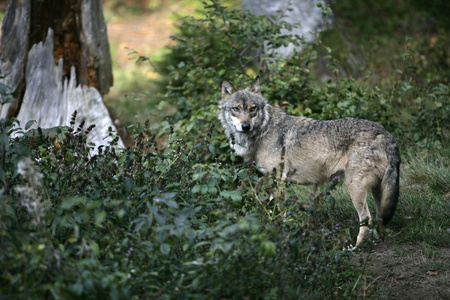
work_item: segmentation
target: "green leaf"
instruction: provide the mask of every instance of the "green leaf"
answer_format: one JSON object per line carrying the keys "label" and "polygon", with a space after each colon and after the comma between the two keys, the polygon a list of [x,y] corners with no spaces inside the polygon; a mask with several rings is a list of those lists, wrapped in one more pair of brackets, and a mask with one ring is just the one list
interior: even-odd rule
{"label": "green leaf", "polygon": [[197,185],[199,184],[195,185],[192,189],[191,192],[195,194],[196,193],[197,193],[202,189],[203,185]]}
{"label": "green leaf", "polygon": [[260,255],[270,257],[275,253],[276,249],[276,244],[271,241],[263,241],[261,245],[261,248]]}
{"label": "green leaf", "polygon": [[31,120],[27,122],[25,126],[25,130],[27,130],[32,127],[34,123],[38,123],[34,120]]}
{"label": "green leaf", "polygon": [[156,202],[154,203],[163,203],[170,207],[174,208],[178,208],[178,205],[176,201],[172,200],[177,194],[177,192],[171,192],[167,193],[163,193],[157,196],[155,196],[153,200]]}
{"label": "green leaf", "polygon": [[95,219],[94,224],[98,227],[103,228],[103,225],[101,223],[105,220],[106,216],[107,215],[105,211],[100,211],[98,212],[95,213],[94,221]]}
{"label": "green leaf", "polygon": [[234,202],[238,202],[242,200],[242,196],[240,191],[221,191],[220,194],[223,197],[227,199],[231,199]]}
{"label": "green leaf", "polygon": [[178,203],[176,201],[172,200],[168,200],[164,203],[169,207],[174,208],[178,208]]}
{"label": "green leaf", "polygon": [[186,234],[186,236],[191,243],[194,242],[194,241],[196,237],[196,232],[192,229],[188,229],[185,234]]}
{"label": "green leaf", "polygon": [[123,155],[119,157],[118,162],[118,164],[121,164],[126,160],[127,156],[128,155],[124,154]]}
{"label": "green leaf", "polygon": [[213,155],[214,157],[216,155],[215,150],[215,146],[212,144],[211,143],[208,147],[208,149]]}
{"label": "green leaf", "polygon": [[182,184],[178,182],[174,182],[169,184],[165,187],[167,191],[168,190],[177,190],[177,187],[178,189],[181,185]]}
{"label": "green leaf", "polygon": [[166,224],[166,219],[162,216],[159,214],[155,213],[154,216],[155,219],[158,224],[161,225],[161,226]]}
{"label": "green leaf", "polygon": [[170,245],[169,245],[165,243],[164,243],[160,245],[160,250],[163,254],[168,255],[170,252]]}
{"label": "green leaf", "polygon": [[99,247],[98,243],[92,240],[90,241],[89,242],[89,246],[92,251],[93,251],[96,256],[99,254]]}
{"label": "green leaf", "polygon": [[72,235],[66,240],[70,243],[73,243],[77,241],[79,239],[75,236],[77,235]]}
{"label": "green leaf", "polygon": [[131,192],[132,187],[132,183],[130,179],[129,178],[125,178],[123,183],[123,187],[126,194],[127,192],[127,194]]}
{"label": "green leaf", "polygon": [[71,292],[72,290],[74,294],[78,296],[81,296],[83,293],[84,288],[82,282],[81,284],[81,280],[78,280],[77,282],[72,285],[71,286]]}
{"label": "green leaf", "polygon": [[5,134],[4,132],[2,133],[0,133],[0,147],[1,147],[3,151],[8,151],[10,146],[9,143],[9,137],[6,132]]}
{"label": "green leaf", "polygon": [[64,158],[67,163],[71,163],[73,160],[74,156],[72,152],[69,151],[68,150],[64,156]]}
{"label": "green leaf", "polygon": [[83,207],[86,203],[86,197],[73,197],[69,198],[64,198],[60,206],[61,209],[66,210],[70,209],[75,206],[78,205],[83,205]]}

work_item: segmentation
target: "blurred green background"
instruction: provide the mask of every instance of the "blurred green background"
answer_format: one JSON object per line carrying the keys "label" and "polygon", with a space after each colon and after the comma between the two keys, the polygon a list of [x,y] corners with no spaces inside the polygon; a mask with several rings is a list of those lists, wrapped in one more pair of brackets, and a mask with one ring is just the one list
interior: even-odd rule
{"label": "blurred green background", "polygon": [[[369,1],[333,0],[328,2],[333,12],[334,26],[322,34],[321,43],[333,50],[333,57],[339,65],[341,76],[347,76],[374,86],[383,87],[395,85],[392,74],[405,67],[405,53],[411,53],[409,68],[414,69],[413,76],[423,85],[432,82],[449,83],[449,73],[444,70],[450,65],[448,53],[448,32],[450,24],[447,14],[450,9],[449,1],[400,0],[390,1]],[[132,1],[104,0],[104,14],[108,24],[108,32],[113,62],[114,86],[104,100],[121,128],[137,122],[142,122],[149,118],[151,123],[159,122],[162,118],[161,114],[170,114],[175,107],[169,107],[163,112],[155,113],[154,109],[160,101],[166,85],[170,78],[164,77],[167,71],[163,70],[164,66],[175,63],[168,47],[174,43],[170,36],[180,32],[178,27],[185,16],[201,17],[204,4],[200,1],[136,0]],[[223,6],[240,8],[240,1],[229,0],[220,2]],[[311,70],[319,81],[327,71],[319,67]]]}

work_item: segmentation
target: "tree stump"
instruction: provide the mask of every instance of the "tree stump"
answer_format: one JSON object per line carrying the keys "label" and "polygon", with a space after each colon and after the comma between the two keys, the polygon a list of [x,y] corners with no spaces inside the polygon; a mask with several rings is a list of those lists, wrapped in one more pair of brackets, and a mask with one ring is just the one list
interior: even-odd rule
{"label": "tree stump", "polygon": [[[33,127],[46,128],[69,124],[72,113],[78,111],[77,122],[85,121],[87,126],[95,124],[95,128],[88,136],[88,141],[98,146],[108,144],[104,139],[108,128],[116,129],[102,100],[102,95],[108,93],[113,81],[107,33],[100,0],[67,0],[51,1],[29,0],[10,0],[7,4],[2,26],[2,33],[0,43],[0,57],[5,58],[0,64],[0,70],[3,77],[0,81],[10,87],[19,101],[11,104],[5,104],[1,111],[1,118],[15,117],[23,124],[30,120],[37,120]],[[123,146],[122,140],[119,145]]]}

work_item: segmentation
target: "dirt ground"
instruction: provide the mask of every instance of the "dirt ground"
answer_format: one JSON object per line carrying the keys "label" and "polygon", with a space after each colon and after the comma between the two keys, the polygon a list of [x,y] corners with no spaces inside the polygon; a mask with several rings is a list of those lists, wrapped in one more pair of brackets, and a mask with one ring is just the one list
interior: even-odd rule
{"label": "dirt ground", "polygon": [[[362,299],[378,299],[381,294],[383,299],[406,299],[410,300],[435,299],[450,299],[450,267],[448,269],[450,257],[450,248],[438,248],[427,245],[405,244],[401,244],[391,241],[385,241],[378,244],[371,253],[363,252],[356,254],[353,258],[354,265],[368,264],[368,276],[360,279],[365,281],[364,286],[366,288],[359,292]],[[369,259],[367,259],[369,253]]]}
{"label": "dirt ground", "polygon": [[[449,267],[450,253],[450,248],[437,248],[426,245],[402,244],[391,241],[385,241],[376,246],[369,256],[368,265],[368,274],[361,279],[364,283],[365,288],[360,293],[361,299],[378,299],[381,294],[383,299],[450,299],[450,271]],[[110,43],[115,43],[119,45],[119,49],[115,49],[118,67],[135,63],[129,58],[130,48],[138,51],[145,55],[152,55],[159,49],[171,42],[169,36],[174,32],[173,21],[171,10],[163,13],[151,13],[128,20],[112,19],[108,24],[108,32]],[[362,252],[354,256],[353,261],[356,266],[367,261],[368,252]]]}

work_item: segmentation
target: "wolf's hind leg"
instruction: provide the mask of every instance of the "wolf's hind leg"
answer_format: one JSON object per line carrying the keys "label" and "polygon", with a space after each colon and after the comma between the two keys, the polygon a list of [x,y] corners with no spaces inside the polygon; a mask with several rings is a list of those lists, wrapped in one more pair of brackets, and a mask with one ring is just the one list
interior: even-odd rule
{"label": "wolf's hind leg", "polygon": [[[360,222],[364,221],[368,219],[369,225],[371,222],[371,215],[369,210],[367,201],[368,193],[369,189],[367,184],[364,179],[364,176],[348,176],[347,183],[348,190],[354,206],[357,211],[359,218]],[[355,248],[363,242],[368,226],[360,226],[359,233],[357,237]]]}

